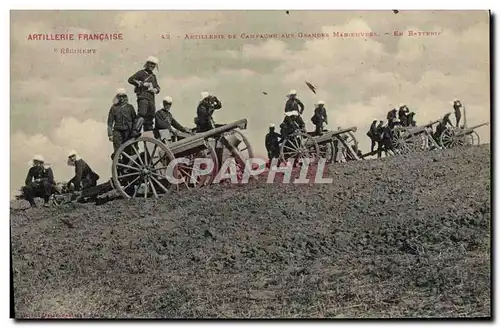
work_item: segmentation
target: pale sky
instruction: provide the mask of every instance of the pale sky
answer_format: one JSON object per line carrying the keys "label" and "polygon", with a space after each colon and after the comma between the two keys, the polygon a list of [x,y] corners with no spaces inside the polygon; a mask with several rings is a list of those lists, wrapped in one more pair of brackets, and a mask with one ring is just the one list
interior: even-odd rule
{"label": "pale sky", "polygon": [[[223,108],[216,113],[215,120],[222,123],[247,118],[249,122],[247,134],[256,153],[265,157],[264,137],[270,123],[281,124],[287,91],[295,88],[306,107],[304,117],[309,129],[314,129],[310,119],[316,101],[324,99],[329,117],[329,128],[357,126],[356,134],[363,152],[368,151],[369,141],[365,134],[372,120],[385,118],[387,111],[403,102],[416,113],[417,122],[424,123],[437,119],[452,110],[451,102],[458,97],[467,108],[467,124],[472,125],[490,121],[489,15],[487,11],[400,11],[397,15],[390,11],[291,11],[289,15],[281,11],[54,11],[11,12],[11,191],[22,186],[32,155],[41,153],[52,166],[57,181],[72,178],[74,168],[66,166],[66,157],[69,150],[76,149],[105,182],[110,176],[112,144],[107,139],[106,120],[116,88],[126,88],[131,103],[137,108],[133,87],[125,81],[140,68],[150,54],[160,59],[158,80],[162,90],[156,101],[157,109],[161,109],[161,101],[166,95],[173,98],[172,114],[184,125],[191,128],[200,94],[204,90],[214,93],[222,102]],[[185,33],[218,33],[239,35],[243,33],[331,33],[335,32],[376,32],[381,36],[368,38],[290,39],[276,39],[184,40]],[[123,41],[27,41],[29,33],[123,33]],[[97,49],[95,54],[63,55],[58,52],[63,47]],[[441,32],[439,36],[409,37],[408,30]],[[483,143],[490,141],[489,126],[477,130]],[[316,96],[305,86],[306,79],[318,88]],[[391,34],[396,30],[404,32],[404,36],[395,37]],[[171,40],[162,39],[161,34],[171,34]]]}

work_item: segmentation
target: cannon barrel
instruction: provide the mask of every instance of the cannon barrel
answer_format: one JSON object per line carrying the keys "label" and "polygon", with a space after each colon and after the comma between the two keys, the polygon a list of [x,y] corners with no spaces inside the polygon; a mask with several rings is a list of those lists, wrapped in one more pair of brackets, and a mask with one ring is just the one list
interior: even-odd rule
{"label": "cannon barrel", "polygon": [[347,129],[335,130],[327,131],[325,132],[320,136],[315,137],[315,141],[319,144],[322,144],[326,142],[329,142],[341,135],[345,133],[351,132],[355,132],[357,131],[357,127],[352,127]]}
{"label": "cannon barrel", "polygon": [[439,119],[437,120],[435,120],[428,123],[424,125],[420,125],[427,128],[430,127],[435,124],[440,122],[441,120]]}
{"label": "cannon barrel", "polygon": [[439,122],[440,122],[440,120],[436,120],[423,125],[417,126],[415,127],[407,128],[406,131],[413,135],[423,132],[426,129]]}
{"label": "cannon barrel", "polygon": [[355,132],[357,131],[357,127],[354,126],[354,127],[347,128],[345,129],[331,131],[333,132],[332,135],[337,135],[349,132]]}
{"label": "cannon barrel", "polygon": [[459,131],[458,133],[459,135],[463,134],[467,134],[465,135],[472,133],[474,130],[483,126],[489,125],[489,123],[487,122],[485,123],[479,124],[471,127],[467,127],[464,129]]}
{"label": "cannon barrel", "polygon": [[234,129],[239,128],[243,130],[247,128],[247,119],[243,119],[227,124],[226,124],[211,130],[193,135],[181,140],[175,142],[170,144],[169,147],[174,154],[183,149],[187,149],[191,143],[194,147],[208,138],[218,136],[222,134],[230,131]]}
{"label": "cannon barrel", "polygon": [[474,130],[483,126],[489,125],[489,122],[484,123],[480,124],[470,127],[467,127],[465,128],[465,132],[472,132],[472,130]]}

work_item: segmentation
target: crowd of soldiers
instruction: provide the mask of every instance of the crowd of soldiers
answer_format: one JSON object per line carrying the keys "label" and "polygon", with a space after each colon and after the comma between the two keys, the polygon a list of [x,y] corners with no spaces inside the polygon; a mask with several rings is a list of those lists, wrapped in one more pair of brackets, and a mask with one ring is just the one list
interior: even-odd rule
{"label": "crowd of soldiers", "polygon": [[[154,137],[168,143],[174,141],[178,131],[190,134],[208,131],[216,127],[212,116],[215,110],[222,108],[221,101],[215,96],[205,91],[201,93],[201,97],[196,110],[195,129],[188,129],[175,120],[171,112],[173,101],[169,95],[163,98],[163,106],[160,110],[156,110],[155,99],[161,90],[154,69],[158,67],[159,60],[155,57],[151,56],[146,59],[144,67],[127,79],[128,83],[133,85],[137,100],[137,113],[134,107],[129,101],[125,89],[121,88],[117,90],[108,114],[107,127],[108,138],[113,144],[112,159],[120,146],[130,139],[138,137],[143,132],[152,131]],[[302,118],[305,108],[304,104],[298,99],[296,90],[291,90],[288,94],[284,110],[285,116],[280,126],[280,133],[275,132],[275,125],[271,124],[265,139],[265,144],[270,162],[274,158],[279,158],[279,150],[281,142],[297,131],[305,132],[305,123]],[[23,194],[32,206],[36,205],[34,197],[43,197],[45,205],[56,188],[52,169],[46,165],[41,155],[35,155],[33,159],[33,166],[29,169],[23,189]],[[379,156],[383,149],[390,131],[397,125],[406,126],[416,126],[415,113],[410,111],[406,105],[402,104],[398,110],[392,109],[387,116],[388,123],[373,121],[367,134],[372,141],[371,151],[373,152],[375,145],[379,144]],[[99,177],[84,160],[79,157],[76,151],[71,151],[68,157],[68,165],[75,166],[75,175],[67,184],[68,189],[79,190],[97,185]],[[317,101],[311,121],[316,126],[313,135],[320,135],[324,132],[323,126],[328,123],[325,105],[324,101]],[[448,125],[452,125],[448,113],[437,126],[435,134],[436,139],[445,130]],[[458,127],[461,116],[460,112],[461,104],[457,99],[454,103],[455,115]]]}
{"label": "crowd of soldiers", "polygon": [[[139,136],[143,132],[151,131],[154,137],[160,139],[166,143],[174,141],[179,131],[185,133],[191,134],[208,131],[214,128],[215,124],[212,116],[215,110],[222,108],[221,101],[215,96],[205,91],[201,93],[201,98],[196,109],[195,128],[189,129],[180,124],[172,115],[171,110],[173,99],[169,96],[163,97],[163,106],[160,110],[156,111],[155,98],[161,91],[157,77],[153,71],[158,67],[159,60],[153,56],[148,56],[143,67],[128,79],[128,83],[133,85],[137,100],[137,112],[129,100],[125,89],[121,88],[116,91],[111,108],[109,109],[107,123],[107,134],[109,139],[113,144],[112,159],[121,145],[131,139]],[[45,162],[42,155],[34,155],[33,164],[29,170],[22,190],[24,198],[29,201],[31,206],[36,206],[35,197],[44,198],[44,206],[47,206],[51,195],[56,192],[58,187],[55,181],[52,169]],[[71,151],[68,157],[68,165],[75,166],[75,175],[67,184],[67,189],[77,191],[96,186],[99,177],[83,159],[79,157],[76,151]]]}
{"label": "crowd of soldiers", "polygon": [[[391,138],[393,129],[398,126],[405,127],[413,127],[417,126],[415,119],[415,113],[409,110],[406,104],[400,104],[399,110],[394,108],[387,113],[387,124],[382,120],[374,120],[371,124],[367,136],[370,138],[371,142],[370,152],[374,154],[376,145],[377,147],[376,153],[379,158],[383,151],[387,154],[387,150],[392,147],[392,142]],[[431,135],[438,145],[440,143],[440,137],[448,127],[459,127],[461,116],[461,111],[463,107],[459,99],[452,102],[456,123],[454,126],[449,117],[450,117],[451,113],[447,113],[438,123],[435,130]]]}
{"label": "crowd of soldiers", "polygon": [[[304,105],[297,96],[297,90],[292,90],[288,93],[284,111],[284,117],[283,121],[280,125],[280,133],[275,132],[275,124],[271,123],[269,126],[269,131],[265,137],[265,144],[269,160],[270,161],[274,158],[279,158],[280,148],[280,144],[291,135],[297,131],[306,132],[305,128],[306,126],[302,116],[305,109]],[[321,135],[324,131],[323,129],[325,124],[328,124],[326,107],[324,101],[320,100],[315,105],[313,116],[311,118],[311,122],[316,126],[313,135]]]}
{"label": "crowd of soldiers", "polygon": [[[43,198],[44,202],[44,206],[48,206],[49,200],[51,195],[56,192],[61,191],[55,181],[52,169],[48,163],[46,163],[42,155],[35,155],[32,159],[32,166],[28,171],[22,191],[25,199],[29,202],[32,207],[36,207],[35,197]],[[74,176],[65,186],[67,190],[80,190],[96,186],[99,179],[99,175],[91,169],[89,165],[78,154],[74,149],[68,153],[67,164],[74,167],[75,172]]]}

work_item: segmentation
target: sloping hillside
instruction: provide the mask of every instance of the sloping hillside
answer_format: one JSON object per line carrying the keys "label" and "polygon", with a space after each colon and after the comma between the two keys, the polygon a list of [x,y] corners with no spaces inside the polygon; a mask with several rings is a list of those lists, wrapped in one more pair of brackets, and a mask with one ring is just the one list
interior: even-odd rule
{"label": "sloping hillside", "polygon": [[334,183],[322,185],[306,185],[254,183],[243,186],[218,186],[154,200],[120,200],[100,206],[78,205],[55,209],[35,209],[11,212],[13,270],[16,317],[256,317],[443,317],[490,316],[490,144],[463,150],[451,150],[336,165],[329,168]]}

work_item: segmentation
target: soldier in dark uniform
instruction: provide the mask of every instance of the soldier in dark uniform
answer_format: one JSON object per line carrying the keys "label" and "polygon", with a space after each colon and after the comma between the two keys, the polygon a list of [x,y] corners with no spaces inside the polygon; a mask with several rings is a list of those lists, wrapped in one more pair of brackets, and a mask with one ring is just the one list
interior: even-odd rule
{"label": "soldier in dark uniform", "polygon": [[297,98],[297,91],[295,90],[291,90],[288,95],[287,95],[289,99],[287,101],[285,105],[285,112],[297,111],[301,116],[305,108],[304,104]]}
{"label": "soldier in dark uniform", "polygon": [[397,110],[395,108],[391,110],[387,113],[387,115],[386,119],[387,117],[388,122],[390,122],[396,119],[397,115]]}
{"label": "soldier in dark uniform", "polygon": [[137,116],[134,107],[128,103],[128,99],[124,89],[118,89],[117,92],[115,104],[110,108],[108,116],[107,127],[108,125],[107,131],[109,140],[113,142],[114,151],[112,155],[114,159],[114,154],[119,147],[133,136],[134,126]]}
{"label": "soldier in dark uniform", "polygon": [[161,139],[161,130],[168,130],[167,136],[169,137],[166,142],[174,141],[173,138],[176,135],[175,130],[177,130],[186,133],[191,134],[193,133],[184,127],[177,121],[176,121],[171,112],[172,101],[172,97],[166,96],[163,101],[163,108],[156,112],[155,117],[155,128],[154,130],[155,138]]}
{"label": "soldier in dark uniform", "polygon": [[414,119],[415,114],[414,112],[410,112],[407,116],[407,120],[408,126],[412,126],[415,127],[416,125],[416,121]]}
{"label": "soldier in dark uniform", "polygon": [[374,120],[370,126],[368,133],[367,131],[367,136],[370,138],[371,142],[371,152],[373,152],[376,145],[378,141],[377,126],[377,120]]}
{"label": "soldier in dark uniform", "polygon": [[135,86],[135,92],[137,96],[138,107],[137,111],[139,116],[144,119],[144,131],[153,131],[153,122],[156,110],[155,105],[155,95],[160,92],[160,87],[158,84],[157,79],[153,71],[158,64],[158,58],[151,56],[148,57],[143,69],[136,73],[128,79],[128,83],[129,83]]}
{"label": "soldier in dark uniform", "polygon": [[67,164],[75,167],[75,175],[67,184],[68,189],[71,189],[71,184],[75,187],[72,189],[77,191],[88,188],[97,186],[97,182],[100,178],[98,174],[93,171],[90,167],[83,159],[79,157],[76,151],[72,150],[69,154]]}
{"label": "soldier in dark uniform", "polygon": [[279,158],[280,154],[279,155],[280,141],[282,137],[279,133],[275,132],[275,126],[274,124],[270,124],[268,134],[266,134],[265,139],[265,144],[268,155],[269,160],[270,164],[273,158]]}
{"label": "soldier in dark uniform", "polygon": [[315,133],[316,135],[320,135],[322,133],[323,129],[323,124],[328,124],[326,108],[324,106],[324,101],[320,100],[315,108],[313,117],[311,119],[312,123],[316,126]]}
{"label": "soldier in dark uniform", "polygon": [[408,107],[404,104],[400,104],[398,114],[399,121],[400,121],[402,126],[407,127],[405,126],[409,126],[409,123],[407,117],[409,111]]}
{"label": "soldier in dark uniform", "polygon": [[448,126],[453,127],[453,125],[449,119],[450,113],[447,113],[439,123],[437,124],[436,129],[436,130],[433,136],[435,141],[441,146],[440,139],[441,135],[445,132]]}
{"label": "soldier in dark uniform", "polygon": [[205,132],[215,128],[215,124],[212,117],[214,111],[220,109],[222,105],[218,98],[212,95],[207,92],[201,92],[201,100],[197,108],[197,118],[196,122],[197,126],[196,132]]}
{"label": "soldier in dark uniform", "polygon": [[40,155],[35,155],[33,158],[33,166],[29,170],[26,177],[25,181],[25,185],[22,189],[23,194],[25,199],[29,202],[32,207],[36,207],[35,197],[42,197],[44,200],[44,206],[48,206],[49,199],[52,194],[54,190],[55,186],[54,176],[51,167],[44,167],[44,158]]}
{"label": "soldier in dark uniform", "polygon": [[303,120],[297,111],[290,111],[285,113],[285,117],[283,121],[280,126],[280,131],[283,138],[286,138],[292,134],[298,131],[304,131],[305,129],[305,124]]}
{"label": "soldier in dark uniform", "polygon": [[456,120],[456,127],[459,127],[459,123],[461,119],[461,111],[462,105],[460,101],[459,100],[455,100],[453,103],[454,113]]}

